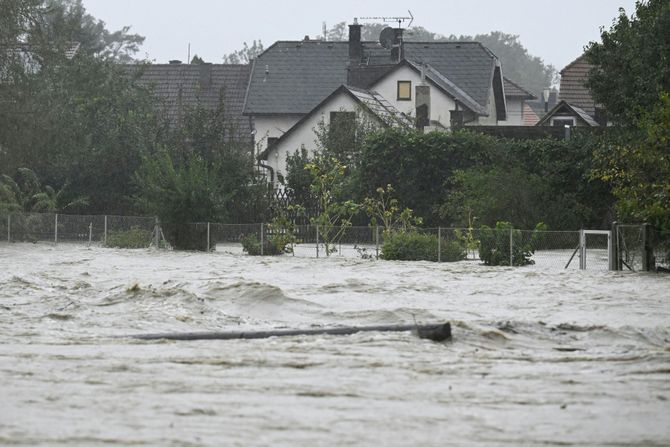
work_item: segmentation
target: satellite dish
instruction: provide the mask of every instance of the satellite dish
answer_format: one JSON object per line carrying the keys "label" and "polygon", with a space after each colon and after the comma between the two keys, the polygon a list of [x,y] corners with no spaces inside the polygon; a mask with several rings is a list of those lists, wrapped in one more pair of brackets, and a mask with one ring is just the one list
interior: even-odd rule
{"label": "satellite dish", "polygon": [[391,49],[395,43],[396,37],[395,30],[390,27],[386,27],[381,31],[379,41],[382,47],[387,49]]}

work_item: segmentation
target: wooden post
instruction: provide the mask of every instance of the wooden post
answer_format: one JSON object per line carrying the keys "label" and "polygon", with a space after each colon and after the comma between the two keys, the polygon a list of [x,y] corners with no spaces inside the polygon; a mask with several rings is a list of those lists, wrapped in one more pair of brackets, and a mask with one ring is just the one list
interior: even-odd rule
{"label": "wooden post", "polygon": [[210,250],[210,224],[211,223],[207,222],[207,246],[206,248],[208,253]]}
{"label": "wooden post", "polygon": [[58,215],[56,212],[55,217],[55,222],[54,237],[54,241],[56,245],[58,241]]}
{"label": "wooden post", "polygon": [[92,240],[92,230],[93,226],[91,221],[89,224],[89,234],[88,247],[90,247]]}
{"label": "wooden post", "polygon": [[107,243],[107,215],[105,215],[104,218],[104,230],[103,239],[103,243],[106,247]]}
{"label": "wooden post", "polygon": [[375,227],[375,233],[376,251],[376,258],[379,259],[379,227],[377,224]]}
{"label": "wooden post", "polygon": [[11,214],[8,214],[7,219],[7,241],[10,242],[11,242]]}

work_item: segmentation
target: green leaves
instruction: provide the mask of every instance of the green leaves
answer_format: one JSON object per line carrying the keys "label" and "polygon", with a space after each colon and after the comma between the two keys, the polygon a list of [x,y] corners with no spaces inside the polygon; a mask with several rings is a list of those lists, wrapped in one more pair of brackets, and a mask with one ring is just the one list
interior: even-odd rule
{"label": "green leaves", "polygon": [[641,116],[655,104],[663,91],[670,91],[670,14],[670,3],[665,0],[650,0],[646,2],[637,2],[635,14],[629,18],[623,10],[610,29],[601,31],[601,42],[590,42],[586,52],[589,61],[596,66],[589,75],[587,85],[591,91],[596,102],[604,105],[610,117],[621,125],[636,125]]}

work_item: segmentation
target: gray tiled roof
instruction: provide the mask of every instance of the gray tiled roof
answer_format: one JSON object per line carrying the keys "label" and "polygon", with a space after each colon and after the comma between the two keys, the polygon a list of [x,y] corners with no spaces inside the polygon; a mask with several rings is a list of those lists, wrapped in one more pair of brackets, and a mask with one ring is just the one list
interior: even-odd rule
{"label": "gray tiled roof", "polygon": [[[280,41],[271,46],[254,61],[244,114],[306,114],[339,85],[346,84],[349,63],[348,42],[302,41]],[[497,61],[494,55],[478,42],[405,42],[404,47],[405,58],[420,64],[428,64],[460,88],[477,103],[484,107],[488,104],[494,69]],[[392,62],[389,51],[382,48],[377,43],[365,42],[363,64],[387,65]]]}
{"label": "gray tiled roof", "polygon": [[505,77],[503,77],[504,87],[505,93],[505,97],[512,98],[522,98],[531,100],[533,99],[537,99],[537,97],[522,87]]}
{"label": "gray tiled roof", "polygon": [[[474,100],[470,95],[457,85],[430,65],[426,65],[426,77],[434,82],[455,99],[479,115],[488,115],[488,111],[485,102],[483,105]],[[419,71],[422,68],[413,62],[407,61]]]}
{"label": "gray tiled roof", "polygon": [[250,139],[251,130],[248,117],[243,116],[242,112],[250,71],[250,65],[208,64],[150,64],[146,65],[127,65],[129,71],[140,70],[141,74],[138,83],[152,88],[158,97],[163,100],[163,106],[170,122],[177,123],[181,114],[186,109],[200,106],[213,111],[218,107],[220,99],[223,99],[224,115],[227,123],[230,123],[237,133],[238,138],[245,140]]}

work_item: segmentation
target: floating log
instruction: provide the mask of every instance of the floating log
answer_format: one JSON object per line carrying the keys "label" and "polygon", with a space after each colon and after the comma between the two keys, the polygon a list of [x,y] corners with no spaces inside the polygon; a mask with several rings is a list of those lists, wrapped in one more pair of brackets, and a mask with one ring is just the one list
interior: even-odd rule
{"label": "floating log", "polygon": [[437,324],[415,325],[395,325],[351,327],[312,329],[278,330],[238,332],[201,332],[179,333],[147,334],[130,335],[133,338],[143,340],[223,340],[246,339],[261,339],[273,337],[301,336],[306,335],[348,335],[363,332],[401,332],[410,331],[420,338],[436,341],[443,341],[451,338],[451,329],[450,322]]}

